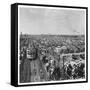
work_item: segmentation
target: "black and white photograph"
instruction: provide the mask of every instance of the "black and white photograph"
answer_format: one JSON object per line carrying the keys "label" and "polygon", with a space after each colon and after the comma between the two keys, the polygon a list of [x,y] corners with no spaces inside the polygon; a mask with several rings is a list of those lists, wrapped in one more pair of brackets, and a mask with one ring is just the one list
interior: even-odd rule
{"label": "black and white photograph", "polygon": [[85,8],[63,7],[43,6],[25,5],[18,5],[18,85],[33,84],[59,83],[70,82],[86,81],[87,72],[86,67],[87,63],[86,56],[86,10]]}

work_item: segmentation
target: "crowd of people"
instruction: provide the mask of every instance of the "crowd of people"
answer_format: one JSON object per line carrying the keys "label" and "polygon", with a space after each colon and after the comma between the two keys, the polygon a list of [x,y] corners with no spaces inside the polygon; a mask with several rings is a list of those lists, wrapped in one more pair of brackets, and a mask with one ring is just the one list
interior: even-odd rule
{"label": "crowd of people", "polygon": [[85,67],[85,65],[82,61],[82,63],[78,63],[78,64],[74,62],[74,64],[72,64],[70,63],[64,66],[64,73],[65,71],[64,75],[66,79],[74,79],[85,78],[85,69],[84,71]]}
{"label": "crowd of people", "polygon": [[[61,55],[67,53],[74,53],[79,52],[79,51],[81,49],[79,47],[75,47],[75,45],[71,45],[69,41],[69,44],[67,45],[64,41],[64,43],[62,42],[61,44],[56,42],[56,43],[50,41],[44,37],[45,38],[38,39],[34,37],[30,37],[30,38],[26,36],[20,38],[20,60],[21,72],[22,72],[24,67],[23,65],[25,61],[26,58],[31,60],[35,60],[35,59],[39,58],[43,65],[45,69],[47,74],[46,73],[47,77],[47,80],[51,81],[52,80],[62,80],[73,79],[84,78],[85,76],[85,65],[84,63],[85,59],[84,55],[80,55],[80,57],[75,59],[75,57],[73,54],[72,59],[74,59],[73,63],[75,64],[72,64],[72,60],[68,62],[68,60],[66,60],[67,64],[65,64],[66,63],[62,61],[64,60],[60,58]],[[74,62],[78,59],[78,61],[82,60],[84,62],[77,62],[79,63]],[[63,65],[60,66],[61,61],[64,63],[62,63]],[[84,51],[84,46],[81,50],[82,51]],[[84,45],[82,45],[83,42],[81,44],[83,47]],[[79,50],[77,50],[77,49],[79,48],[80,49]],[[43,71],[42,74],[43,76]]]}

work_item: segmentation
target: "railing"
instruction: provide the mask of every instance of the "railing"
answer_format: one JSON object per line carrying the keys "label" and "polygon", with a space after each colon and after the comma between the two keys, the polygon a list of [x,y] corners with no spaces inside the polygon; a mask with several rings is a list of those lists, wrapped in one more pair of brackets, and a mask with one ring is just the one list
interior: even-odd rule
{"label": "railing", "polygon": [[62,57],[65,56],[77,55],[85,54],[85,52],[81,52],[79,53],[71,53],[65,54],[61,54]]}
{"label": "railing", "polygon": [[[65,63],[64,56],[71,56],[72,59],[72,56],[72,55],[76,55],[80,57],[80,55],[86,54],[84,53],[86,52],[82,52],[78,53],[71,53],[65,54],[61,54],[59,60],[60,58],[59,66],[62,70],[61,69],[62,75],[61,79],[62,78],[65,79],[65,76],[69,78],[69,79],[73,79],[73,75],[71,76],[69,76],[67,72],[65,70]],[[67,61],[71,61],[73,60],[71,59],[69,60]],[[76,73],[76,77],[79,77],[77,75]],[[83,60],[85,59],[81,59],[79,60]],[[79,71],[81,71],[80,69]],[[70,71],[70,68],[69,69]],[[75,73],[74,72],[74,74],[75,74]]]}

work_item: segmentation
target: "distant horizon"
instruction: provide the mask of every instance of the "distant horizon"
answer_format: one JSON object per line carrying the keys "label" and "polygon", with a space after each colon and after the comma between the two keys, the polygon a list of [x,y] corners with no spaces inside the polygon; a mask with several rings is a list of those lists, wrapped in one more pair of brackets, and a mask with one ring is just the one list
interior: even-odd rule
{"label": "distant horizon", "polygon": [[[86,35],[84,34],[32,34],[22,33],[22,35],[62,35],[71,36],[69,35],[73,36],[77,36]],[[21,36],[21,33],[20,34]]]}

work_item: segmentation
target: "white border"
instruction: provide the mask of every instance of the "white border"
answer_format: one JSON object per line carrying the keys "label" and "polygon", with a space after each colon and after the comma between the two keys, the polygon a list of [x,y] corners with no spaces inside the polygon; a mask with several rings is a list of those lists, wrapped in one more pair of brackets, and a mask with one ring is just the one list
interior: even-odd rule
{"label": "white border", "polygon": [[20,83],[19,81],[21,80],[19,79],[20,75],[19,76],[20,71],[19,73],[20,69],[19,70],[20,66],[20,61],[19,63],[20,59],[19,61],[19,56],[18,57],[18,85],[25,85],[29,84],[27,85],[38,84],[43,84],[47,83],[45,84],[50,83],[58,83],[71,82],[85,81],[86,81],[86,9],[81,9],[77,8],[79,9],[75,8],[66,8],[68,7],[65,8],[61,7],[59,8],[55,7],[57,8],[53,7],[49,7],[35,6],[22,5],[18,5],[18,55],[19,55],[20,51],[19,49],[19,45],[20,41],[19,43],[20,39],[19,40],[20,36],[20,24],[19,26],[20,22],[20,8],[41,8],[50,9],[54,9],[61,10],[59,9],[66,10],[81,10],[79,11],[84,10],[85,10],[85,79],[69,80],[65,80],[57,81],[52,81],[38,82],[34,82],[24,83]]}

